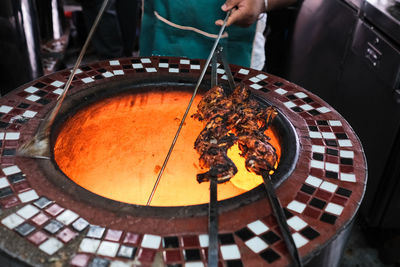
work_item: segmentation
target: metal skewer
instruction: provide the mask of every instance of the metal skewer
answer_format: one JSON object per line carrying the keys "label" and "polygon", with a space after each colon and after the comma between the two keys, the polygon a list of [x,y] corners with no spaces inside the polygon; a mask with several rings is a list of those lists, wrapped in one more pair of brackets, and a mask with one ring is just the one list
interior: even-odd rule
{"label": "metal skewer", "polygon": [[202,81],[213,56],[217,46],[226,26],[227,20],[233,10],[228,11],[220,30],[218,36],[215,41],[210,53],[203,68],[191,98],[189,103],[183,116],[174,138],[172,142],[163,164],[156,180],[146,205],[150,205],[161,178],[169,159],[178,138],[181,130],[188,114],[195,97],[197,93],[199,87]]}
{"label": "metal skewer", "polygon": [[45,121],[42,130],[37,133],[30,141],[22,145],[18,150],[18,156],[25,156],[35,158],[43,158],[47,159],[50,158],[49,151],[49,141],[47,140],[50,134],[50,129],[53,124],[56,117],[71,85],[72,81],[81,62],[90,42],[95,31],[101,19],[108,4],[109,0],[104,0],[95,20],[90,30],[83,46],[73,68],[69,77],[64,87],[63,93],[59,97],[55,106],[48,117]]}

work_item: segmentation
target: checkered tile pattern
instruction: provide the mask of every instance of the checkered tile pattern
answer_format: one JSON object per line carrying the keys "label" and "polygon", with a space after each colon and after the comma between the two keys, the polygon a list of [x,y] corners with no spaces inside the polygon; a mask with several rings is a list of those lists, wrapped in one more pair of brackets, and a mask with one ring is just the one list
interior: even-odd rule
{"label": "checkered tile pattern", "polygon": [[32,203],[28,204],[2,219],[1,223],[9,229],[14,231],[36,246],[41,250],[49,255],[52,255],[71,241],[82,231],[87,227],[88,223],[86,221],[86,227],[76,227],[76,225],[82,224],[85,220],[76,213],[68,209],[62,207],[45,197],[36,198],[36,200]]}

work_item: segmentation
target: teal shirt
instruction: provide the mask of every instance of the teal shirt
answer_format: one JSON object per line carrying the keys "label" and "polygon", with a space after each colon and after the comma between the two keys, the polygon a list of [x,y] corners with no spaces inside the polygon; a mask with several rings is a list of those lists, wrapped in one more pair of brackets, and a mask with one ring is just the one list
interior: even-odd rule
{"label": "teal shirt", "polygon": [[[192,27],[202,31],[216,36],[221,28],[215,25],[215,21],[219,19],[224,19],[226,13],[221,10],[221,5],[226,1],[222,0],[145,0],[140,39],[140,56],[149,56],[153,55],[166,56],[181,56],[194,59],[206,59],[209,54],[215,40],[215,37],[206,36],[192,30],[187,30],[172,26],[161,20],[155,15],[155,11],[163,18],[174,24],[187,27]],[[229,63],[250,67],[252,51],[252,46],[255,35],[256,23],[253,25],[247,28],[243,28],[236,26],[231,26],[227,28],[228,37],[221,39],[220,44],[224,47]]]}

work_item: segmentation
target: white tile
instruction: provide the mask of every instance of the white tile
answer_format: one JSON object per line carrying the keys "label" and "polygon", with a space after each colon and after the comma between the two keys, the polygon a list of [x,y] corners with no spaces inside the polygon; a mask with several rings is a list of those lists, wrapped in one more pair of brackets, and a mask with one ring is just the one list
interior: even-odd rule
{"label": "white tile", "polygon": [[324,139],[336,139],[336,136],[331,132],[322,132],[322,135]]}
{"label": "white tile", "polygon": [[13,213],[3,219],[1,222],[4,225],[8,228],[11,229],[13,229],[18,226],[24,222],[24,219],[17,215],[18,214]]}
{"label": "white tile", "polygon": [[313,107],[308,104],[305,104],[299,107],[306,111],[308,111],[314,109]]}
{"label": "white tile", "polygon": [[149,72],[157,72],[156,68],[146,68],[146,71]]}
{"label": "white tile", "polygon": [[22,114],[22,116],[27,118],[31,118],[35,117],[35,116],[37,113],[38,112],[27,110]]}
{"label": "white tile", "polygon": [[294,216],[287,220],[288,225],[294,229],[295,231],[299,231],[308,225],[307,224],[307,223],[297,216]]}
{"label": "white tile", "polygon": [[294,233],[292,236],[294,241],[297,248],[299,248],[303,246],[308,243],[308,240],[298,233]]}
{"label": "white tile", "polygon": [[54,90],[53,93],[59,95],[61,95],[63,93],[63,89],[57,88],[59,89]]}
{"label": "white tile", "polygon": [[35,87],[31,86],[23,90],[29,93],[34,93],[38,91],[39,89]]}
{"label": "white tile", "polygon": [[323,180],[319,178],[309,175],[305,181],[306,183],[315,187],[319,187],[321,184]]}
{"label": "white tile", "polygon": [[249,72],[249,70],[245,69],[240,69],[238,73],[240,74],[247,75]]}
{"label": "white tile", "polygon": [[315,160],[311,160],[311,164],[310,162],[311,167],[315,168],[324,169],[324,162]]}
{"label": "white tile", "polygon": [[28,100],[34,102],[40,99],[40,97],[35,95],[31,95],[25,98]]}
{"label": "white tile", "polygon": [[275,92],[281,95],[283,95],[287,93],[288,91],[285,90],[281,88],[279,88],[275,90]]}
{"label": "white tile", "polygon": [[261,80],[260,79],[256,77],[253,77],[248,80],[254,83],[257,83]]}
{"label": "white tile", "polygon": [[39,209],[34,206],[30,204],[27,205],[17,211],[16,213],[20,216],[25,219],[28,219],[32,217],[38,213],[39,213]]}
{"label": "white tile", "polygon": [[161,241],[161,237],[159,236],[147,234],[145,234],[142,241],[141,246],[146,248],[157,249],[159,248]]}
{"label": "white tile", "polygon": [[325,153],[325,147],[323,146],[317,145],[313,145],[312,148],[312,152],[320,153],[324,154],[322,153]]}
{"label": "white tile", "polygon": [[9,112],[14,108],[9,106],[3,105],[1,106],[0,107],[0,113],[7,113]]}
{"label": "white tile", "polygon": [[342,126],[342,125],[341,121],[337,120],[329,120],[330,127],[331,126]]}
{"label": "white tile", "polygon": [[268,246],[261,238],[257,237],[254,237],[244,243],[253,251],[253,252],[258,253],[267,248]]}
{"label": "white tile", "polygon": [[151,60],[148,58],[142,58],[141,61],[143,63],[151,63]]}
{"label": "white tile", "polygon": [[321,184],[320,188],[332,193],[335,192],[338,186],[335,184],[325,181]]}
{"label": "white tile", "polygon": [[295,200],[294,200],[288,204],[287,208],[293,211],[300,213],[302,213],[306,207],[306,205],[305,204]]}
{"label": "white tile", "polygon": [[325,107],[321,107],[317,109],[320,113],[327,113],[331,111],[329,108]]}
{"label": "white tile", "polygon": [[204,248],[204,247],[208,247],[209,245],[209,238],[207,234],[201,234],[203,235],[199,235],[199,240],[200,246]]}
{"label": "white tile", "polygon": [[322,136],[320,132],[310,131],[309,134],[310,137],[313,138],[320,138],[318,139],[322,138]]}
{"label": "white tile", "polygon": [[356,178],[354,174],[342,173],[340,173],[340,179],[341,181],[352,182],[356,182]]}
{"label": "white tile", "polygon": [[4,178],[0,178],[0,189],[7,187],[10,185],[7,179],[3,177]]}
{"label": "white tile", "polygon": [[124,75],[124,71],[122,70],[115,70],[113,71],[114,75]]}
{"label": "white tile", "polygon": [[354,153],[353,151],[341,150],[340,151],[340,157],[347,158],[354,158]]}
{"label": "white tile", "polygon": [[98,249],[97,254],[104,256],[113,257],[115,257],[119,248],[119,243],[107,241],[102,241]]}
{"label": "white tile", "polygon": [[325,169],[329,171],[338,172],[339,172],[339,165],[337,164],[327,162],[326,164],[325,162]]}
{"label": "white tile", "polygon": [[185,267],[204,267],[204,264],[201,262],[186,262],[185,265]]}
{"label": "white tile", "polygon": [[291,108],[296,106],[297,105],[290,101],[286,102],[284,104],[287,108]]}
{"label": "white tile", "polygon": [[169,68],[169,72],[172,73],[179,73],[179,69],[177,68]]}
{"label": "white tile", "polygon": [[180,64],[186,64],[184,65],[190,64],[190,60],[185,59],[181,59],[180,62]]}
{"label": "white tile", "polygon": [[114,75],[114,74],[108,71],[101,74],[106,78],[113,77]]}
{"label": "white tile", "polygon": [[26,203],[39,198],[35,190],[31,190],[18,194],[18,196],[22,203]]}
{"label": "white tile", "polygon": [[297,92],[299,93],[295,93],[294,95],[299,98],[304,98],[308,97],[305,93],[301,92]]}
{"label": "white tile", "polygon": [[133,266],[132,263],[120,261],[112,261],[109,266],[110,267],[131,267]]}
{"label": "white tile", "polygon": [[64,82],[59,81],[55,81],[52,83],[50,84],[56,87],[60,87],[64,85]]}
{"label": "white tile", "polygon": [[88,83],[95,82],[93,81],[95,80],[90,77],[85,77],[87,78],[83,78],[82,80],[84,83]]}
{"label": "white tile", "polygon": [[136,69],[144,68],[142,67],[144,66],[140,63],[136,63],[132,64],[132,67]]}
{"label": "white tile", "polygon": [[63,243],[57,239],[52,237],[50,237],[50,238],[39,246],[39,249],[43,251],[49,255],[53,255],[56,252],[63,247]]}
{"label": "white tile", "polygon": [[342,147],[352,147],[352,144],[350,140],[338,140],[339,146]]}
{"label": "white tile", "polygon": [[260,74],[256,76],[258,79],[263,80],[267,78],[268,78],[268,76],[263,74]]}
{"label": "white tile", "polygon": [[5,133],[4,132],[0,132],[0,140],[4,139]]}
{"label": "white tile", "polygon": [[168,68],[169,66],[169,64],[167,63],[159,63],[159,68]]}
{"label": "white tile", "polygon": [[103,235],[105,231],[105,227],[103,227],[95,225],[90,225],[89,231],[88,232],[86,236],[89,237],[101,239]]}
{"label": "white tile", "polygon": [[341,215],[342,212],[344,208],[343,206],[333,203],[328,203],[327,207],[326,205],[325,211],[332,213],[336,215]]}
{"label": "white tile", "polygon": [[222,77],[221,75],[221,79],[226,80],[228,80],[227,75],[223,75]]}
{"label": "white tile", "polygon": [[57,217],[56,219],[61,222],[65,225],[69,225],[70,224],[74,221],[79,217],[79,215],[72,211],[67,209],[58,216]]}
{"label": "white tile", "polygon": [[21,171],[18,166],[14,165],[15,166],[5,167],[7,168],[2,168],[2,172],[3,171],[5,175],[10,175],[18,173],[22,172]]}
{"label": "white tile", "polygon": [[233,245],[223,245],[220,247],[222,258],[225,260],[229,260],[240,259],[241,257],[239,249],[237,245],[235,244]]}
{"label": "white tile", "polygon": [[116,66],[120,65],[120,62],[117,60],[113,60],[109,61],[109,62],[111,66]]}
{"label": "white tile", "polygon": [[5,136],[5,139],[8,140],[19,140],[20,136],[20,133],[18,132],[7,132]]}
{"label": "white tile", "polygon": [[225,74],[225,70],[223,69],[217,69],[217,73],[220,74]]}
{"label": "white tile", "polygon": [[100,240],[87,238],[84,238],[80,244],[79,249],[82,252],[90,253],[94,254],[97,250],[100,244]]}
{"label": "white tile", "polygon": [[190,69],[196,70],[200,70],[200,65],[190,65]]}
{"label": "white tile", "polygon": [[259,220],[257,220],[247,225],[248,228],[257,235],[258,235],[265,232],[269,230],[269,227]]}
{"label": "white tile", "polygon": [[[79,74],[83,72],[82,70],[78,68],[75,73],[75,74]],[[72,70],[69,71],[72,73]]]}
{"label": "white tile", "polygon": [[258,90],[262,88],[262,86],[258,84],[254,84],[250,85],[250,87],[256,90]]}

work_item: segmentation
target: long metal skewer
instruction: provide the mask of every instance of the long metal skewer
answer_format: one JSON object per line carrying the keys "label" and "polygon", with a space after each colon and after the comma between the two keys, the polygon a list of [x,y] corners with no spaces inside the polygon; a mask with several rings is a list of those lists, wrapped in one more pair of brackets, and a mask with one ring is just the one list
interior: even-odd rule
{"label": "long metal skewer", "polygon": [[81,62],[90,42],[95,31],[101,19],[108,4],[109,0],[104,0],[95,20],[90,30],[83,46],[73,68],[69,77],[64,87],[63,93],[59,97],[55,106],[52,110],[43,127],[43,130],[37,133],[31,141],[21,146],[20,150],[18,154],[22,156],[27,156],[37,158],[47,158],[50,156],[45,153],[48,153],[48,142],[43,141],[48,137],[50,133],[50,129],[59,111],[64,100],[71,85],[72,81]]}
{"label": "long metal skewer", "polygon": [[188,114],[195,97],[197,93],[199,87],[203,79],[207,69],[214,54],[215,50],[222,35],[226,26],[227,21],[232,11],[232,10],[228,11],[220,30],[218,36],[215,41],[207,60],[204,66],[200,76],[193,93],[189,103],[179,125],[178,129],[172,142],[163,164],[156,180],[146,205],[150,205],[161,178],[169,159],[178,138],[181,130]]}

